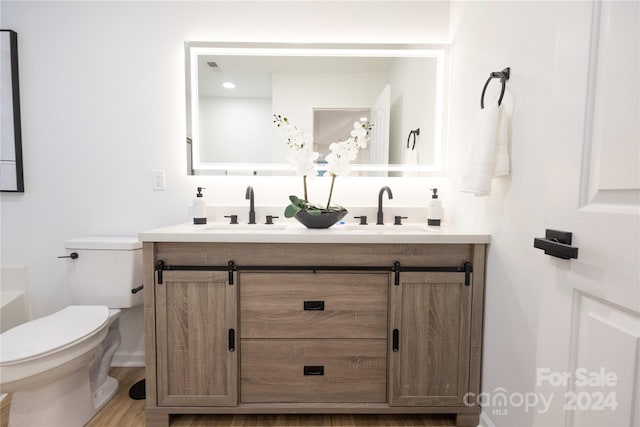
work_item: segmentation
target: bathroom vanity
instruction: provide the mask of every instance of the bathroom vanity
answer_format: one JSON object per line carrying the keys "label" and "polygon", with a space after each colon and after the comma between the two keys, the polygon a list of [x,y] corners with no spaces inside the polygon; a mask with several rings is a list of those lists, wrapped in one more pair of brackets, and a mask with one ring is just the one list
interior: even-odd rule
{"label": "bathroom vanity", "polygon": [[361,413],[455,413],[458,426],[476,426],[481,411],[474,398],[480,391],[485,253],[489,235],[416,227],[367,226],[363,227],[338,225],[326,230],[308,230],[296,224],[274,228],[262,225],[240,227],[184,224],[139,234],[144,246],[147,426],[168,426],[170,414]]}

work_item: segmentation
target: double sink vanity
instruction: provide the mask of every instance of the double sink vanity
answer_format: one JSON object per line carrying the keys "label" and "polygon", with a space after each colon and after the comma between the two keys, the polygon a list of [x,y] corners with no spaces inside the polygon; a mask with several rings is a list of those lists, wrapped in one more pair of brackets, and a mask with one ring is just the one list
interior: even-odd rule
{"label": "double sink vanity", "polygon": [[[477,426],[480,412],[475,397],[480,392],[485,256],[489,235],[426,226],[426,219],[405,210],[382,215],[383,191],[392,199],[391,189],[383,187],[378,195],[378,209],[361,210],[358,222],[317,230],[278,218],[283,208],[254,211],[254,191],[248,187],[249,217],[238,220],[238,208],[208,218],[230,218],[226,223],[184,224],[141,233],[144,255],[147,426],[168,426],[170,414],[243,414],[384,413],[452,414],[458,426]],[[348,124],[339,134],[350,135],[354,120],[372,120],[371,141],[354,162],[353,172],[361,177],[429,176],[441,170],[449,46],[430,44],[320,44],[185,42],[188,172],[192,175],[290,175],[287,159],[291,147],[283,142],[268,143],[274,130],[273,115],[284,114],[328,150],[332,141],[320,123]],[[219,123],[233,123],[234,99],[221,83],[254,75],[256,70],[265,71],[252,82],[268,82],[269,112],[226,135]],[[404,161],[412,134],[416,161]],[[326,161],[316,165],[319,176],[327,171]],[[256,141],[249,147],[229,141]],[[258,103],[250,111],[263,111]],[[249,97],[262,100],[264,94]]]}
{"label": "double sink vanity", "polygon": [[480,391],[485,251],[489,236],[418,224],[382,225],[339,224],[324,230],[307,229],[297,223],[283,222],[272,224],[182,224],[139,234],[144,244],[147,426],[168,426],[170,414],[403,413],[454,414],[458,426],[477,426],[480,410],[474,398]]}

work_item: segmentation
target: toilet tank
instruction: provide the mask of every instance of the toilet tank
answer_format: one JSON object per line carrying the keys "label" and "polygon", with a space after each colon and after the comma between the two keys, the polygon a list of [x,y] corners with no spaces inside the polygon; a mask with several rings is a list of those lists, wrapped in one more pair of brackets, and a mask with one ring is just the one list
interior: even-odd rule
{"label": "toilet tank", "polygon": [[142,285],[142,243],[135,237],[95,237],[91,236],[66,240],[65,246],[68,256],[76,252],[77,258],[68,258],[67,263],[72,295],[73,303],[80,305],[104,305],[110,308],[128,308],[142,303],[142,290],[134,295],[131,290]]}

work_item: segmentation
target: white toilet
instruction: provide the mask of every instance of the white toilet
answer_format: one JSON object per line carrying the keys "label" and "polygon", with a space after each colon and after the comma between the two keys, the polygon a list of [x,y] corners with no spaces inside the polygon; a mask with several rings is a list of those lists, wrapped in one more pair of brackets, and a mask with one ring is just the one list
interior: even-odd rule
{"label": "white toilet", "polygon": [[119,320],[121,310],[142,304],[142,292],[131,293],[142,284],[142,244],[134,237],[88,237],[66,240],[65,247],[71,256],[67,261],[73,304],[51,315],[22,324],[0,334],[0,393],[13,393],[10,407],[9,426],[83,426],[116,394],[118,382],[107,375],[113,355],[120,344]]}

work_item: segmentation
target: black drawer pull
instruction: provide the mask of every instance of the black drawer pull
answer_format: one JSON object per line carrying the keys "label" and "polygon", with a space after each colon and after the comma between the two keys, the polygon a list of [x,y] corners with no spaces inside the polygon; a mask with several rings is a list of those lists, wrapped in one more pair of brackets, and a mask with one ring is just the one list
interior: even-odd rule
{"label": "black drawer pull", "polygon": [[307,311],[324,311],[324,301],[304,301],[304,310]]}
{"label": "black drawer pull", "polygon": [[323,376],[324,374],[324,366],[304,366],[304,375],[307,376]]}
{"label": "black drawer pull", "polygon": [[230,352],[234,352],[235,350],[235,330],[233,329],[229,329],[228,332],[228,349]]}
{"label": "black drawer pull", "polygon": [[393,331],[392,338],[392,351],[394,352],[398,352],[399,350],[399,331],[398,329],[394,329]]}

